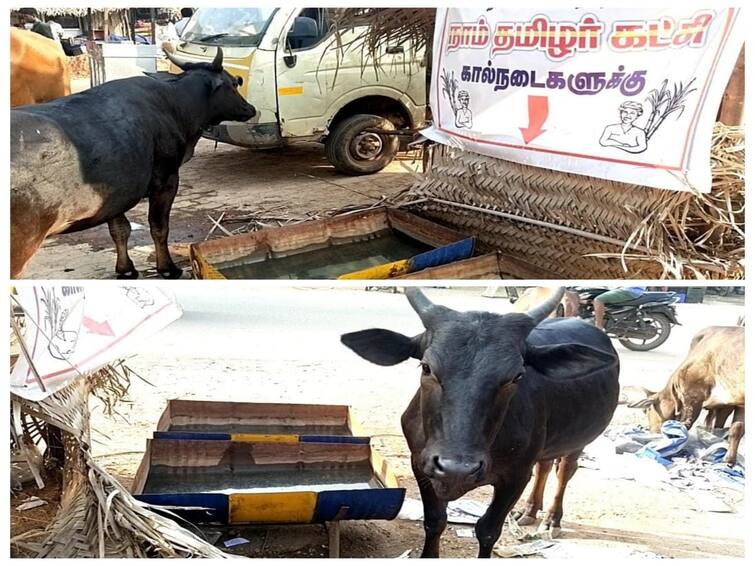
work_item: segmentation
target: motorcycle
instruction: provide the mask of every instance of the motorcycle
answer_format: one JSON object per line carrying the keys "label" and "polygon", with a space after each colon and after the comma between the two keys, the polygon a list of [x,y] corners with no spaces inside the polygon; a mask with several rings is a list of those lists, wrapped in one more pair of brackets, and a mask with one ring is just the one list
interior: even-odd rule
{"label": "motorcycle", "polygon": [[[679,325],[674,304],[680,299],[674,292],[645,292],[642,296],[625,302],[605,305],[604,330],[609,337],[617,339],[627,349],[635,351],[649,351],[662,345],[669,337],[672,325]],[[579,296],[580,302],[578,316],[583,319],[594,319],[593,299],[610,289],[604,288],[588,288],[578,287],[573,289]]]}

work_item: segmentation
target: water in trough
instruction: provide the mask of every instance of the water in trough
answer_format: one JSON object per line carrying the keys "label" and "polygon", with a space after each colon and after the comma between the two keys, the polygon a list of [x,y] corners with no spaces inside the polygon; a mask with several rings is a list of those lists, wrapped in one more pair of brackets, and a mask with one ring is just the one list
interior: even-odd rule
{"label": "water in trough", "polygon": [[408,258],[430,250],[431,246],[422,243],[394,230],[385,230],[371,235],[367,240],[363,236],[323,247],[299,250],[285,255],[274,254],[265,258],[257,257],[241,258],[225,264],[218,264],[217,269],[228,279],[335,279],[340,275],[391,262]]}

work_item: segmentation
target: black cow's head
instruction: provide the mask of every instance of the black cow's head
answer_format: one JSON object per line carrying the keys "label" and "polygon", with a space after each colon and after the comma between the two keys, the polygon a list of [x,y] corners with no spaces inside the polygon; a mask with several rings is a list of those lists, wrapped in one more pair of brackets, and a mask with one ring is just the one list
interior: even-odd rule
{"label": "black cow's head", "polygon": [[207,104],[207,125],[216,125],[223,121],[236,121],[243,122],[250,119],[256,115],[256,109],[244,99],[237,89],[242,83],[242,79],[231,75],[223,69],[223,54],[222,49],[218,47],[216,56],[212,63],[194,63],[184,61],[174,54],[166,52],[167,58],[175,65],[185,72],[204,71],[207,76],[208,99]]}
{"label": "black cow's head", "polygon": [[423,333],[412,338],[385,329],[371,329],[343,335],[341,339],[345,345],[367,360],[380,365],[394,365],[411,357],[421,360],[420,408],[425,444],[419,459],[423,473],[430,478],[437,493],[449,499],[457,498],[484,477],[491,464],[490,448],[502,426],[510,401],[515,394],[529,364],[526,342],[527,335],[559,305],[564,289],[559,289],[547,300],[527,313],[498,314],[486,312],[459,312],[431,303],[419,289],[409,287],[406,291],[407,298],[421,319],[425,329]]}

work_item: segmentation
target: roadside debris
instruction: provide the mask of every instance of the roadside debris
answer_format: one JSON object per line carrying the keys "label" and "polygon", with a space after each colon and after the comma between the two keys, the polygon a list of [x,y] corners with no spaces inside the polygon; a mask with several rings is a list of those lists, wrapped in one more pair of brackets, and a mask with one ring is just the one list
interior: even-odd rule
{"label": "roadside debris", "polygon": [[42,506],[47,505],[48,502],[39,498],[35,496],[31,496],[23,501],[20,505],[16,507],[16,511],[24,511],[36,508]]}
{"label": "roadside debris", "polygon": [[230,548],[238,546],[249,543],[249,540],[242,537],[238,537],[225,541],[223,543],[226,548]]}
{"label": "roadside debris", "polygon": [[571,559],[611,560],[633,558],[663,558],[663,556],[655,553],[639,550],[629,545],[615,543],[602,545],[580,540],[570,540],[554,541],[536,540],[531,542],[509,547],[499,544],[494,547],[494,552],[499,556],[506,558],[538,555],[544,558]]}
{"label": "roadside debris", "polygon": [[[352,205],[343,207],[312,211],[296,214],[292,214],[287,211],[284,205],[275,206],[270,208],[260,208],[240,216],[226,216],[226,212],[221,213],[217,220],[208,215],[207,216],[214,224],[204,239],[205,241],[211,238],[217,229],[227,236],[257,231],[264,229],[292,225],[319,219],[364,212],[383,206],[393,206],[398,199],[404,193],[400,193],[389,198],[384,195],[370,204]],[[243,224],[231,230],[225,228],[222,224]]]}
{"label": "roadside debris", "polygon": [[458,528],[454,530],[458,538],[473,538],[475,537],[475,533],[474,529],[470,528]]}
{"label": "roadside debris", "polygon": [[[447,510],[447,519],[449,523],[463,524],[475,524],[480,517],[485,513],[488,505],[469,499],[462,499],[448,503]],[[406,497],[397,517],[399,519],[414,521],[420,521],[424,518],[422,502],[419,500]]]}
{"label": "roadside debris", "polygon": [[607,477],[635,481],[648,485],[660,485],[680,490],[689,494],[698,510],[717,512],[732,512],[734,506],[744,498],[744,450],[740,450],[736,464],[731,467],[721,462],[728,446],[723,430],[709,431],[699,427],[689,431],[679,421],[668,421],[663,424],[660,434],[654,434],[639,426],[610,426],[603,435],[587,446],[580,460],[580,466],[592,469]]}
{"label": "roadside debris", "polygon": [[462,499],[448,503],[447,509],[448,523],[475,524],[478,520],[487,511],[487,505],[470,499]]}
{"label": "roadside debris", "polygon": [[533,541],[513,546],[509,546],[501,543],[502,542],[497,543],[493,550],[494,553],[499,556],[505,558],[522,557],[536,555],[540,555],[545,550],[557,544],[555,541],[539,540],[535,540]]}

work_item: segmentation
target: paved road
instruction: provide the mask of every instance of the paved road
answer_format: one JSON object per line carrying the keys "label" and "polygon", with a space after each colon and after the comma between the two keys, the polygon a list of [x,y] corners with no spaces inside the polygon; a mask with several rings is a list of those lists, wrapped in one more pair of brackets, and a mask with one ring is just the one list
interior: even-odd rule
{"label": "paved road", "polygon": [[[383,292],[366,292],[344,289],[309,289],[253,288],[243,285],[224,286],[221,293],[207,292],[212,287],[198,286],[175,288],[176,296],[185,309],[185,316],[161,334],[159,350],[180,357],[268,360],[287,360],[305,363],[332,364],[355,361],[354,355],[339,343],[340,333],[370,327],[383,327],[412,335],[422,330],[419,320],[402,295]],[[682,326],[674,327],[668,341],[658,349],[648,352],[632,352],[615,343],[622,360],[622,377],[627,383],[657,387],[663,384],[676,363],[685,356],[691,337],[700,329],[713,324],[734,324],[744,309],[741,298],[723,301],[708,297],[714,304],[683,304],[676,306]],[[481,298],[481,288],[452,289],[429,289],[426,294],[439,303],[461,310],[486,310],[506,313],[512,308],[507,298]],[[406,362],[395,369],[402,375],[413,375],[416,362]],[[149,345],[142,355],[149,355]]]}

